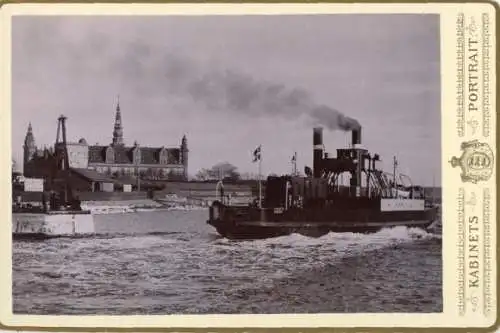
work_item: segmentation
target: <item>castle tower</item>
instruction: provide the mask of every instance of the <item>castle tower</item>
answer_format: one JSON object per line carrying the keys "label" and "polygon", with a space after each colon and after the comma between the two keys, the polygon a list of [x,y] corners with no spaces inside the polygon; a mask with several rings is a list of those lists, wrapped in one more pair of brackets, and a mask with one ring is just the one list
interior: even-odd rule
{"label": "castle tower", "polygon": [[118,100],[116,110],[115,121],[113,135],[113,139],[112,144],[115,145],[124,145],[123,135],[123,131],[121,115],[119,101],[119,97]]}
{"label": "castle tower", "polygon": [[37,149],[35,142],[35,139],[33,133],[31,122],[30,121],[28,128],[25,138],[24,143],[23,150],[24,156],[23,160],[24,166],[24,170],[26,170],[26,164],[31,160],[32,160],[36,153]]}
{"label": "castle tower", "polygon": [[185,180],[189,179],[188,178],[188,151],[189,153],[186,135],[184,135],[181,142],[180,153],[181,151],[181,159],[183,166],[183,175]]}

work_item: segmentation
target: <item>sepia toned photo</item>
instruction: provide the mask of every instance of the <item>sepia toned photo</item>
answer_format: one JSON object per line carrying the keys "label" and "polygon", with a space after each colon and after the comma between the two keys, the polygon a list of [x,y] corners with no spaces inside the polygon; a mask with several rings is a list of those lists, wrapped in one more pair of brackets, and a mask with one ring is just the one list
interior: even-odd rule
{"label": "sepia toned photo", "polygon": [[[443,85],[447,77],[454,81],[455,50],[445,59],[443,48],[456,45],[454,37],[443,43],[444,24],[454,31],[457,18],[430,11],[309,13],[266,14],[264,10],[247,15],[242,11],[225,15],[212,8],[212,14],[168,14],[168,5],[164,14],[112,12],[108,9],[94,15],[36,13],[9,13],[10,55],[10,180],[8,246],[11,277],[7,311],[1,324],[16,326],[30,317],[41,326],[57,325],[42,318],[74,318],[83,326],[115,327],[119,316],[141,316],[148,324],[153,315],[170,315],[172,321],[203,315],[246,315],[243,327],[266,318],[252,315],[304,315],[305,323],[309,315],[406,315],[441,316],[457,312],[457,305],[445,308],[446,289],[455,300],[457,288],[445,281],[457,280],[455,261],[457,251],[456,230],[467,255],[462,263],[464,296],[452,302],[485,302],[495,286],[482,281],[486,271],[481,261],[491,249],[479,244],[485,214],[457,216],[455,204],[471,207],[479,200],[495,198],[494,188],[460,196],[469,186],[494,181],[493,146],[481,142],[453,140],[445,126],[462,126],[469,136],[481,133],[479,119],[466,117],[487,104],[475,103],[486,90],[464,82],[462,105],[465,115],[461,123],[443,109],[448,100],[454,113],[456,83]],[[464,36],[464,61],[473,61],[474,40]],[[209,327],[224,327],[223,319],[213,319]],[[191,327],[192,320],[174,322],[176,327]],[[469,80],[477,68],[464,65]],[[487,127],[495,124],[495,116],[489,115]],[[456,191],[444,199],[445,187]],[[445,257],[446,243],[454,253]],[[483,287],[481,299],[473,291]],[[89,314],[103,321],[85,320]],[[487,72],[482,59],[479,72]]]}

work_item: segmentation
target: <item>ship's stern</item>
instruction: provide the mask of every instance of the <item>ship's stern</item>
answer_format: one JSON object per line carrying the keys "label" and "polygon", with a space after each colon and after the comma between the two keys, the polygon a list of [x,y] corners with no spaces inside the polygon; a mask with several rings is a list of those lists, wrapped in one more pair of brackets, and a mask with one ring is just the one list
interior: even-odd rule
{"label": "ship's stern", "polygon": [[228,231],[232,229],[234,225],[234,221],[230,218],[230,214],[227,214],[227,208],[229,208],[219,201],[214,201],[209,208],[209,218],[207,221],[207,223],[216,229],[218,233],[224,237],[228,234]]}
{"label": "ship's stern", "polygon": [[209,208],[209,218],[206,223],[213,226],[220,235],[225,238],[238,240],[251,239],[261,239],[279,236],[289,233],[286,229],[261,225],[261,222],[266,222],[265,209],[249,206],[228,206],[216,200]]}

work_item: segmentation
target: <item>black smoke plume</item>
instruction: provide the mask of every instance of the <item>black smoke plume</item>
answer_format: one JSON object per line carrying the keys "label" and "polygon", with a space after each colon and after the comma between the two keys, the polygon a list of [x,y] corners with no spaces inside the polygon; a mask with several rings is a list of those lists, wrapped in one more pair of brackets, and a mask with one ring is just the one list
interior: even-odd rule
{"label": "black smoke plume", "polygon": [[222,68],[218,68],[212,64],[208,64],[204,68],[190,58],[168,54],[159,59],[155,59],[154,53],[149,51],[145,45],[135,45],[132,52],[127,52],[127,63],[132,58],[137,59],[122,68],[127,68],[135,79],[148,80],[148,77],[140,78],[140,74],[145,71],[150,73],[149,80],[153,76],[162,75],[163,79],[159,80],[166,93],[188,97],[211,110],[241,113],[250,116],[276,116],[288,118],[295,118],[306,115],[316,124],[326,127],[331,130],[342,130],[347,131],[361,127],[357,121],[332,108],[315,103],[307,91],[297,88],[289,88],[282,84],[278,84],[255,79],[249,75]]}

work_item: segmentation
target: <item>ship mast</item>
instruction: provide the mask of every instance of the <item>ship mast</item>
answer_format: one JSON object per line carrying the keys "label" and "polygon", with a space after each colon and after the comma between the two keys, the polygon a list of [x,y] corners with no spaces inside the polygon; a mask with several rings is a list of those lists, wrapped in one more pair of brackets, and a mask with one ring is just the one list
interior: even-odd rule
{"label": "ship mast", "polygon": [[262,154],[261,146],[259,146],[259,159],[258,163],[259,177],[259,208],[262,208],[262,175],[261,164],[262,158],[261,154]]}
{"label": "ship mast", "polygon": [[397,161],[396,156],[394,156],[393,163],[393,184],[394,192],[393,196],[397,196],[396,176]]}
{"label": "ship mast", "polygon": [[262,145],[259,145],[253,152],[253,163],[258,162],[258,177],[259,197],[259,203],[258,207],[262,209],[262,177],[261,173],[262,173],[261,169],[262,155]]}
{"label": "ship mast", "polygon": [[431,196],[432,204],[436,203],[435,202],[435,174],[433,174],[433,178],[432,189]]}
{"label": "ship mast", "polygon": [[292,163],[292,176],[296,176],[297,174],[297,152],[294,152],[294,154],[291,161]]}

